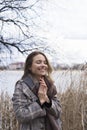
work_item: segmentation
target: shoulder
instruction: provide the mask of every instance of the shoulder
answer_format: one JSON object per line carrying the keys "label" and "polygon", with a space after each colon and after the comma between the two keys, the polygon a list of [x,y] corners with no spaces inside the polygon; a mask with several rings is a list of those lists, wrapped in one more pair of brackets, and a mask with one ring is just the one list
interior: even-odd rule
{"label": "shoulder", "polygon": [[15,84],[15,86],[22,85],[24,81],[21,79],[19,79]]}
{"label": "shoulder", "polygon": [[20,89],[20,90],[24,88],[25,84],[23,80],[21,79],[19,79],[15,84],[15,89]]}
{"label": "shoulder", "polygon": [[16,84],[20,84],[24,82],[22,81],[24,80],[20,79],[16,82]]}

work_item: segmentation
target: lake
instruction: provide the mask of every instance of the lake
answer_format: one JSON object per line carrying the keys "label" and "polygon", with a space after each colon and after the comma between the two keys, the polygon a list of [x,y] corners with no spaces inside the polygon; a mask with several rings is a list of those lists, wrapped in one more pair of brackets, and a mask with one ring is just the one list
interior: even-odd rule
{"label": "lake", "polygon": [[[78,86],[76,85],[80,83],[79,82],[82,76],[83,72],[81,71],[70,71],[66,70],[68,71],[56,71],[52,73],[52,78],[54,79],[54,83],[56,86],[58,91],[62,92],[66,90],[67,88],[67,86],[68,88],[73,81],[74,85],[74,86]],[[23,73],[23,71],[11,71],[3,70],[5,71],[0,71],[0,94],[3,90],[3,92],[8,92],[9,95],[12,96],[14,91],[14,88],[16,81],[20,79]]]}

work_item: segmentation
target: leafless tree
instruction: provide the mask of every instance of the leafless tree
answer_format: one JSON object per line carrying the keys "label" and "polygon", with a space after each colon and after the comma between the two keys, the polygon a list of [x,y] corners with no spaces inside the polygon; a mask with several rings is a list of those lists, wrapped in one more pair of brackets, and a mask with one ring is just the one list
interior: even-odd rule
{"label": "leafless tree", "polygon": [[[18,50],[20,53],[24,53],[28,51],[36,48],[41,47],[41,42],[43,42],[44,41],[40,41],[35,35],[36,34],[32,32],[32,28],[33,28],[38,25],[35,23],[35,19],[37,19],[37,17],[40,17],[40,13],[42,9],[42,5],[41,5],[43,0],[0,0],[0,59],[1,57],[1,53],[2,55],[6,53],[6,54],[10,54],[14,53],[14,49]],[[2,60],[1,58],[0,60]]]}

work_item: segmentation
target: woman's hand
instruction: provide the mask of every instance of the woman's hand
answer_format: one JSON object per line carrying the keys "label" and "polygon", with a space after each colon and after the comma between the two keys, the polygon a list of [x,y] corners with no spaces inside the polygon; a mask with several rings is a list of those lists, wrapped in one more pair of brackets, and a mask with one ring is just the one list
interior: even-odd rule
{"label": "woman's hand", "polygon": [[46,84],[44,80],[44,78],[40,78],[40,82],[39,80],[40,84],[40,85],[38,93],[41,93],[44,94],[42,93],[47,94],[47,89],[48,89]]}
{"label": "woman's hand", "polygon": [[49,99],[47,95],[47,91],[48,89],[46,84],[44,80],[44,78],[40,78],[40,86],[38,92],[38,96],[41,104],[46,103],[44,102],[49,102]]}

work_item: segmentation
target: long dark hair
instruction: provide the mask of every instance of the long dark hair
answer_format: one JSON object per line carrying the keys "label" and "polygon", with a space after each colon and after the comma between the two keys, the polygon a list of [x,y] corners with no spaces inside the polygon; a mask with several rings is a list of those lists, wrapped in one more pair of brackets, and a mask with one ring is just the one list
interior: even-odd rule
{"label": "long dark hair", "polygon": [[32,73],[30,69],[28,68],[31,68],[33,60],[34,57],[39,54],[43,55],[45,57],[47,65],[48,65],[48,75],[44,76],[45,81],[48,87],[49,91],[48,95],[50,96],[54,95],[51,93],[56,93],[56,91],[54,87],[53,86],[53,81],[50,75],[51,74],[53,69],[52,68],[45,54],[39,51],[34,51],[28,55],[26,59],[24,69],[24,73],[22,77],[22,79],[29,75],[30,73],[32,76]]}
{"label": "long dark hair", "polygon": [[28,69],[31,68],[33,60],[34,57],[39,54],[43,55],[45,57],[47,65],[48,65],[48,77],[50,77],[50,75],[52,72],[52,68],[45,54],[39,51],[35,51],[31,53],[27,56],[25,63],[24,69],[24,73],[22,77],[23,78],[27,76],[28,74],[32,74],[31,70]]}

